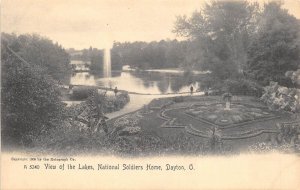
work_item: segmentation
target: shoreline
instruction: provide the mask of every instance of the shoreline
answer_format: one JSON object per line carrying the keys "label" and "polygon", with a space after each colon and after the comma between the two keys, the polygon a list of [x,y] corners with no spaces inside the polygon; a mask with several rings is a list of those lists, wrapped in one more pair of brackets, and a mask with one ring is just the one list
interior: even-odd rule
{"label": "shoreline", "polygon": [[[160,95],[148,95],[148,98],[147,95],[131,94],[129,94],[130,98],[130,102],[124,106],[121,110],[107,114],[105,115],[109,118],[108,121],[127,114],[133,113],[143,108],[144,105],[148,105],[155,99],[171,98],[174,97],[182,96],[181,94],[165,94],[164,96]],[[134,106],[134,98],[140,98],[144,100],[145,102],[142,104],[135,104]],[[197,92],[192,95],[194,97],[202,96],[205,94],[202,92]],[[183,95],[184,98],[190,95]],[[184,93],[187,94],[189,93]],[[128,110],[125,110],[126,109]]]}

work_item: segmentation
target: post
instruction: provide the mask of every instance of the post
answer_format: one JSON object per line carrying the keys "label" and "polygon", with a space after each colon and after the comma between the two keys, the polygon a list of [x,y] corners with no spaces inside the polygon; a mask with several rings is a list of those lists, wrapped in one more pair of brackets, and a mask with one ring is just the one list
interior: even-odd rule
{"label": "post", "polygon": [[226,102],[225,109],[226,110],[230,110],[230,101],[227,100]]}
{"label": "post", "polygon": [[225,99],[225,106],[224,110],[230,110],[231,108],[230,109],[231,105],[231,101],[232,95],[231,93],[224,93],[222,97],[223,99],[224,101]]}

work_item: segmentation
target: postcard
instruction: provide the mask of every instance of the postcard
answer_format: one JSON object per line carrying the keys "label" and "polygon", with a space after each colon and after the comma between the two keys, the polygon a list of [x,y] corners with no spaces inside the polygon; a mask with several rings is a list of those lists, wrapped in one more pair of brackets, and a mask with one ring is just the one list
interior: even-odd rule
{"label": "postcard", "polygon": [[300,0],[269,1],[259,0],[66,0],[2,0],[1,5],[1,189],[198,189],[300,189]]}

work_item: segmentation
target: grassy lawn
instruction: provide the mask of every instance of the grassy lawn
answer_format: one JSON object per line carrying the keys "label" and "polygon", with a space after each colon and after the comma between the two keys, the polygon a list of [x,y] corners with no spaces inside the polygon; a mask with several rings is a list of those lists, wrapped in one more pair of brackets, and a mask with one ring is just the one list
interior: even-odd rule
{"label": "grassy lawn", "polygon": [[[268,111],[266,107],[256,98],[247,96],[235,97],[231,103],[240,106],[234,111],[227,111],[225,115],[223,109],[220,104],[224,105],[220,96],[187,96],[185,97],[155,99],[148,105],[150,112],[144,114],[142,109],[134,113],[127,114],[127,116],[138,114],[139,117],[137,126],[140,126],[140,134],[149,134],[156,137],[165,144],[163,153],[170,145],[175,153],[185,153],[184,149],[174,150],[181,146],[192,151],[188,153],[207,153],[212,152],[211,144],[213,131],[218,134],[221,140],[217,143],[222,145],[215,152],[235,153],[246,152],[251,145],[261,142],[265,142],[269,141],[272,134],[277,134],[278,130],[275,123],[290,121],[290,114],[281,112],[274,112]],[[207,107],[206,113],[209,117],[209,110],[218,116],[225,118],[235,114],[243,117],[246,112],[247,120],[244,120],[226,125],[221,125],[211,120],[207,119],[202,115],[192,115],[187,114],[188,110],[195,107],[204,105]],[[125,116],[121,116],[111,120],[109,123],[110,128],[113,129],[115,121]],[[129,138],[136,138],[140,137],[139,133],[128,137]],[[194,147],[203,147],[193,152]],[[212,106],[219,104],[218,110]],[[257,114],[264,112],[267,116]],[[249,114],[255,115],[251,118]],[[200,109],[197,111],[204,111]],[[258,115],[260,117],[253,117]]]}

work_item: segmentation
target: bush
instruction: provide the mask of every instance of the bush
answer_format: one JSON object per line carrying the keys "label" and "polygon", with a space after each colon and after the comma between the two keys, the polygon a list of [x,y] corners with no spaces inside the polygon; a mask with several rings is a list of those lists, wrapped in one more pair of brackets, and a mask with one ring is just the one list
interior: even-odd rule
{"label": "bush", "polygon": [[231,93],[235,95],[244,95],[260,97],[262,94],[263,88],[255,82],[252,81],[247,79],[241,78],[243,79],[237,79],[233,80],[231,79],[225,80],[224,85],[224,90]]}
{"label": "bush", "polygon": [[300,88],[300,69],[299,69],[295,71],[287,71],[285,74],[286,77],[290,78],[292,82],[294,85],[294,87],[299,88]]}
{"label": "bush", "polygon": [[93,92],[97,90],[96,87],[84,86],[80,87],[75,87],[73,88],[73,92],[71,96],[71,99],[76,100],[83,100],[89,97]]}
{"label": "bush", "polygon": [[291,144],[300,143],[300,123],[293,122],[295,123],[278,123],[277,125],[279,132],[276,139],[277,141],[277,143],[281,144],[286,143]]}
{"label": "bush", "polygon": [[266,103],[270,110],[282,110],[294,112],[299,112],[300,110],[300,102],[299,97],[300,91],[299,89],[283,87],[284,86],[279,86],[277,82],[271,82],[269,86],[265,87],[264,90],[265,91],[261,98],[262,101]]}
{"label": "bush", "polygon": [[2,78],[1,101],[2,115],[1,120],[2,134],[4,144],[31,146],[40,134],[62,124],[64,117],[64,106],[59,97],[60,93],[58,89],[58,81],[62,81],[71,70],[69,63],[69,56],[63,48],[59,44],[55,44],[49,39],[36,35],[19,35],[2,33],[1,44],[1,60]]}
{"label": "bush", "polygon": [[64,107],[59,98],[59,92],[57,84],[51,77],[46,75],[38,68],[29,66],[19,60],[15,60],[13,56],[6,57],[6,55],[2,54],[2,69],[3,73],[2,80],[1,100],[2,106],[2,135],[5,139],[5,143],[9,141],[17,145],[31,146],[35,138],[42,132],[61,124],[64,116]]}
{"label": "bush", "polygon": [[263,87],[251,80],[247,79],[242,76],[238,76],[237,78],[228,79],[224,81],[220,81],[219,79],[214,78],[211,76],[206,76],[201,82],[201,88],[205,90],[205,95],[221,95],[225,93],[229,92],[234,95],[244,95],[260,97],[261,96],[263,91]]}
{"label": "bush", "polygon": [[267,137],[267,141],[254,144],[254,145],[250,146],[250,150],[252,151],[259,152],[267,152],[269,151],[278,150],[282,152],[300,152],[300,123],[298,122],[287,122],[283,123],[277,123],[276,125],[279,131],[275,134],[271,134]]}
{"label": "bush", "polygon": [[118,96],[115,97],[108,97],[104,107],[104,112],[107,113],[108,113],[120,110],[121,109],[130,101],[130,98],[127,92],[122,92],[116,95]]}

